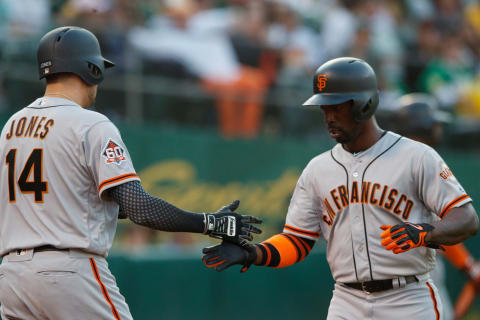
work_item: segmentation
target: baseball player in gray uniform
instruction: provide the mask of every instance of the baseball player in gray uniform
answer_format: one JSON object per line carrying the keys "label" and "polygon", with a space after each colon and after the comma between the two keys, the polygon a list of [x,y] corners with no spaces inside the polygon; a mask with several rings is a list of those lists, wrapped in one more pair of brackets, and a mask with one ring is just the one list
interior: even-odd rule
{"label": "baseball player in gray uniform", "polygon": [[105,259],[112,244],[119,214],[135,223],[159,230],[203,233],[242,245],[260,230],[251,224],[261,222],[253,217],[236,214],[238,200],[212,214],[186,212],[161,199],[153,197],[143,190],[127,150],[116,127],[104,115],[84,109],[94,103],[98,85],[103,79],[105,70],[115,64],[102,57],[98,41],[90,31],[76,27],[62,27],[49,32],[41,40],[37,51],[40,77],[47,80],[45,95],[13,115],[6,123],[1,133],[0,148],[2,163],[0,174],[0,198],[3,205],[0,215],[0,254],[3,258],[0,268],[0,291],[1,315],[3,319],[132,319],[129,309],[115,282]]}
{"label": "baseball player in gray uniform", "polygon": [[283,232],[263,242],[246,248],[227,243],[204,249],[204,264],[219,271],[240,263],[244,272],[252,264],[274,267],[284,267],[303,260],[319,237],[327,242],[327,258],[335,283],[327,319],[336,319],[442,319],[442,305],[436,288],[428,274],[435,264],[435,249],[460,242],[476,233],[478,229],[478,218],[470,199],[442,158],[431,147],[382,129],[376,123],[374,114],[378,104],[378,91],[375,73],[367,63],[359,59],[344,57],[328,61],[317,70],[313,80],[314,94],[304,105],[320,107],[323,111],[330,136],[338,142],[336,146],[311,160],[301,174],[290,203]]}

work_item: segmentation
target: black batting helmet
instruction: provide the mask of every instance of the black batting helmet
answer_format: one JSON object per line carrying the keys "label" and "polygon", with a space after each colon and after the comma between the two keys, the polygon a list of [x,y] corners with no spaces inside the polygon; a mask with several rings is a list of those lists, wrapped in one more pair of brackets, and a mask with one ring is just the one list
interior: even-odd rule
{"label": "black batting helmet", "polygon": [[37,52],[37,57],[40,79],[52,74],[65,73],[73,73],[79,76],[85,82],[90,85],[96,85],[103,81],[105,69],[114,66],[114,63],[106,59],[102,56],[98,40],[93,33],[85,29],[78,27],[68,26],[54,29],[43,36],[40,41]]}
{"label": "black batting helmet", "polygon": [[375,73],[371,66],[361,59],[349,57],[342,57],[328,61],[319,67],[316,72],[313,79],[313,96],[306,101],[303,105],[308,106],[332,105],[352,101],[352,112],[354,120],[360,122],[368,120],[375,112],[377,108],[379,100],[379,96],[376,77]]}
{"label": "black batting helmet", "polygon": [[449,113],[439,110],[438,103],[434,97],[425,93],[411,93],[401,96],[394,104],[393,114],[394,120],[392,121],[397,124],[395,131],[403,135],[410,136],[410,135],[421,136],[429,136],[435,124],[445,124],[451,121],[451,116]]}

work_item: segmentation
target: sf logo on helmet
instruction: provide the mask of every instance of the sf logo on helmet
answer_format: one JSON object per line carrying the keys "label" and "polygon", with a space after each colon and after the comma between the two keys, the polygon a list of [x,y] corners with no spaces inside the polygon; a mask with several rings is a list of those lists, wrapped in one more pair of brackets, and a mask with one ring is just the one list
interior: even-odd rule
{"label": "sf logo on helmet", "polygon": [[317,77],[317,87],[319,91],[321,91],[325,88],[326,84],[326,82],[327,78],[325,74],[319,74]]}

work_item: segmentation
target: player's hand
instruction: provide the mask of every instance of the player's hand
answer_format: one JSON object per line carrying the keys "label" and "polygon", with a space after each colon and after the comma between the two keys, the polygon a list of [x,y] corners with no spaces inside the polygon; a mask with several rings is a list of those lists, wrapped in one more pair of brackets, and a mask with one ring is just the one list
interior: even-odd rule
{"label": "player's hand", "polygon": [[424,223],[420,224],[414,224],[407,222],[403,222],[396,225],[382,225],[380,228],[384,230],[381,236],[381,244],[388,250],[392,250],[396,254],[408,251],[411,249],[421,246],[427,246],[425,240],[426,234],[434,229],[432,225]]}
{"label": "player's hand", "polygon": [[239,206],[239,200],[236,200],[229,205],[223,207],[214,213],[205,214],[205,229],[204,233],[216,238],[235,243],[245,247],[249,246],[247,241],[253,240],[252,233],[259,234],[263,231],[251,224],[260,224],[262,220],[252,216],[241,215],[234,212]]}
{"label": "player's hand", "polygon": [[212,268],[217,271],[222,271],[233,265],[243,265],[241,272],[245,272],[255,260],[257,257],[256,250],[254,246],[243,247],[229,242],[223,241],[220,245],[204,248],[202,251],[204,255],[202,260],[207,267]]}

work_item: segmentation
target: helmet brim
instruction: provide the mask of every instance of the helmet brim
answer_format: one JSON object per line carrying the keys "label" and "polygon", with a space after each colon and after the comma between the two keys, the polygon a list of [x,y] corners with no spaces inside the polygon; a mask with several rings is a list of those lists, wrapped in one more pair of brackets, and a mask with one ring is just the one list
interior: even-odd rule
{"label": "helmet brim", "polygon": [[104,65],[105,69],[110,68],[116,66],[114,65],[116,64],[111,61],[107,59],[103,58],[104,62]]}
{"label": "helmet brim", "polygon": [[349,101],[353,99],[354,98],[350,95],[342,94],[315,94],[303,103],[303,106],[312,106],[333,105],[340,104]]}

